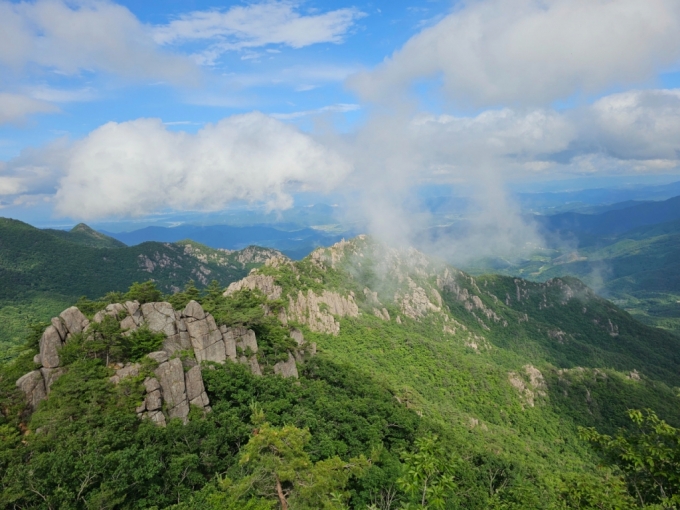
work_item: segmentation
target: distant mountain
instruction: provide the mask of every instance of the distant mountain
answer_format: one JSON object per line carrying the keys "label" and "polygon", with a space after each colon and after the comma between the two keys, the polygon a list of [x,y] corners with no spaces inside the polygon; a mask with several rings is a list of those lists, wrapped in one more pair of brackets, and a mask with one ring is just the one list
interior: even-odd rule
{"label": "distant mountain", "polygon": [[664,200],[680,195],[680,181],[669,184],[620,188],[609,188],[581,189],[570,191],[524,193],[517,193],[515,197],[523,209],[536,211],[559,210],[572,210],[592,206],[610,205],[630,201],[637,201]]}
{"label": "distant mountain", "polygon": [[583,244],[602,244],[604,239],[622,234],[638,227],[658,224],[680,220],[680,196],[658,202],[648,202],[606,211],[598,214],[588,214],[569,212],[546,216],[536,216],[535,220],[546,233],[575,236]]}
{"label": "distant mountain", "polygon": [[537,252],[527,259],[513,263],[506,260],[493,260],[477,261],[466,268],[474,273],[495,272],[543,281],[556,277],[571,276],[577,277],[646,323],[680,333],[680,196],[661,202],[647,202],[597,214],[565,213],[537,218],[550,245],[550,249]]}
{"label": "distant mountain", "polygon": [[53,229],[45,229],[44,231],[62,239],[78,244],[95,248],[119,248],[126,247],[126,244],[111,237],[97,231],[93,229],[84,223],[80,223],[68,231]]}
{"label": "distant mountain", "polygon": [[238,227],[227,225],[200,226],[196,225],[183,225],[175,227],[164,227],[152,226],[129,232],[114,233],[108,232],[103,233],[130,246],[149,241],[166,242],[176,242],[183,239],[190,239],[216,249],[241,249],[247,246],[255,244],[266,247],[278,249],[290,257],[296,259],[302,258],[318,246],[327,246],[341,239],[340,235],[328,234],[322,231],[308,228],[292,231],[286,231],[267,226]]}

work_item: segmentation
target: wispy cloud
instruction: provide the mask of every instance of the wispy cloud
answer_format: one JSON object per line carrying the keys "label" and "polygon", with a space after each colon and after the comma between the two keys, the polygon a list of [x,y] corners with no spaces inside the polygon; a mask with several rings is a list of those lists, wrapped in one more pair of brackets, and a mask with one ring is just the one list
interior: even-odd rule
{"label": "wispy cloud", "polygon": [[59,111],[59,108],[45,101],[24,95],[0,92],[0,124],[9,123],[15,123],[23,121],[27,116],[38,113],[55,113]]}
{"label": "wispy cloud", "polygon": [[297,48],[323,43],[341,43],[357,20],[365,16],[360,10],[353,8],[344,8],[319,14],[304,14],[300,12],[300,2],[288,1],[268,1],[233,7],[227,10],[197,11],[183,15],[166,25],[154,27],[154,38],[157,43],[164,45],[194,42],[206,42],[209,46],[198,53],[198,60],[204,64],[212,64],[225,52],[279,45]]}
{"label": "wispy cloud", "polygon": [[335,104],[311,110],[300,111],[288,113],[277,113],[270,115],[274,118],[282,120],[289,120],[309,116],[330,113],[345,113],[360,110],[361,106],[357,104]]}

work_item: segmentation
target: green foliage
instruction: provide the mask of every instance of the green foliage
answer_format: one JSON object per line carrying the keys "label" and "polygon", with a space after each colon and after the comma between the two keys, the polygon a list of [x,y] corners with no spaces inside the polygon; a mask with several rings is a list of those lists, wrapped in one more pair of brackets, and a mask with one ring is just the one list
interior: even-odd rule
{"label": "green foliage", "polygon": [[[179,310],[184,309],[189,302],[193,300],[200,301],[200,291],[196,288],[194,280],[190,280],[186,285],[182,292],[178,292],[168,297],[167,301],[171,303],[174,309]],[[161,300],[159,298],[155,301]]]}
{"label": "green foliage", "polygon": [[675,428],[659,418],[654,412],[649,409],[645,411],[630,410],[628,414],[634,425],[632,430],[620,430],[614,437],[600,434],[593,428],[579,430],[581,436],[597,446],[613,464],[619,467],[624,474],[632,495],[639,501],[641,506],[659,503],[665,508],[674,508],[680,504],[680,429]]}
{"label": "green foliage", "polygon": [[556,508],[560,509],[601,510],[628,510],[636,507],[634,499],[628,494],[624,481],[605,471],[598,476],[588,473],[569,474],[559,482],[560,501]]}
{"label": "green foliage", "polygon": [[153,332],[149,329],[147,324],[143,324],[142,326],[134,330],[125,338],[124,345],[125,357],[133,361],[137,361],[141,359],[148,353],[158,351],[161,347],[166,337],[162,332]]}
{"label": "green foliage", "polygon": [[404,471],[402,475],[397,481],[398,487],[407,494],[410,500],[404,508],[422,508],[445,509],[447,501],[453,500],[456,487],[453,474],[456,461],[438,442],[438,437],[431,435],[427,435],[416,440],[415,445],[416,449],[412,452],[405,452],[401,455],[404,462]]}
{"label": "green foliage", "polygon": [[[123,296],[124,300],[133,301],[135,300],[142,304],[150,302],[157,302],[162,300],[162,293],[158,290],[154,281],[150,280],[142,283],[134,282],[129,289],[127,293]],[[193,286],[193,281],[190,282]]]}

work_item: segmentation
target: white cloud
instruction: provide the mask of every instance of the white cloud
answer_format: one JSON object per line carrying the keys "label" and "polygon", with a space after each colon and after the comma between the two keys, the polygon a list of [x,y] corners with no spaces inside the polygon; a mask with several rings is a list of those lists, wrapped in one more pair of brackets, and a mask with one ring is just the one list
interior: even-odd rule
{"label": "white cloud", "polygon": [[659,161],[680,160],[680,89],[658,90],[630,91],[605,97],[599,100],[593,105],[585,119],[584,138],[590,136],[596,144],[610,155],[619,159],[650,160],[658,163],[650,163],[650,167],[659,166]]}
{"label": "white cloud", "polygon": [[594,93],[616,84],[645,82],[654,78],[659,70],[677,63],[680,58],[680,1],[670,0],[470,0],[438,23],[415,36],[376,69],[361,73],[350,79],[350,85],[364,97],[376,101],[389,101],[422,78],[443,79],[444,90],[451,98],[467,105],[490,106],[510,105],[541,105],[579,93]]}
{"label": "white cloud", "polygon": [[184,84],[196,83],[199,71],[189,58],[171,54],[160,50],[149,30],[127,8],[105,0],[86,0],[78,2],[67,2],[63,0],[42,0],[15,3],[4,0],[0,0],[0,63],[18,70],[32,63],[63,74],[75,75],[83,71],[101,71],[134,80],[152,79]]}
{"label": "white cloud", "polygon": [[39,113],[54,113],[60,111],[57,107],[44,101],[23,95],[0,92],[0,124],[9,123],[15,123],[23,121],[27,115]]}
{"label": "white cloud", "polygon": [[203,53],[201,58],[203,63],[213,63],[223,52],[274,45],[282,45],[298,48],[320,43],[340,43],[357,19],[365,15],[355,8],[344,8],[320,14],[303,15],[299,11],[299,2],[287,1],[266,1],[259,3],[251,3],[244,6],[235,6],[225,11],[220,10],[198,11],[183,15],[167,25],[156,27],[153,38],[160,44],[183,43],[193,41],[206,41],[211,43],[210,48]]}
{"label": "white cloud", "polygon": [[56,209],[58,213],[74,218],[86,220],[118,216],[139,216],[166,209],[185,210],[219,210],[234,200],[265,201],[271,208],[287,208],[293,204],[289,193],[292,189],[327,191],[337,185],[351,170],[351,166],[336,153],[326,148],[291,126],[256,112],[231,117],[205,127],[195,134],[168,131],[159,119],[140,119],[123,123],[108,123],[74,144],[69,153],[56,197]]}
{"label": "white cloud", "polygon": [[38,100],[56,103],[85,102],[92,101],[98,98],[98,93],[91,87],[85,87],[77,89],[61,89],[50,87],[45,85],[29,87],[27,90],[31,97]]}
{"label": "white cloud", "polygon": [[339,104],[331,105],[312,110],[299,111],[290,113],[279,113],[271,114],[272,117],[281,120],[290,120],[308,116],[319,115],[329,113],[345,113],[353,111],[357,111],[361,109],[361,106],[357,104],[347,104],[341,103]]}

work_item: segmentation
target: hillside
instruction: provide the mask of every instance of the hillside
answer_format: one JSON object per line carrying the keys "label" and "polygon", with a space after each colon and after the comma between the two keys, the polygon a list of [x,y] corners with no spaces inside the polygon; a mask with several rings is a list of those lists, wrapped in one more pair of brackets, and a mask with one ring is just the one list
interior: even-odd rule
{"label": "hillside", "polygon": [[[280,508],[281,498],[289,499],[292,508],[398,508],[408,504],[413,508],[635,508],[637,499],[627,494],[625,472],[597,466],[613,462],[583,441],[579,427],[594,427],[605,434],[630,425],[626,410],[650,408],[671,425],[679,426],[680,338],[643,325],[571,277],[538,283],[502,276],[473,277],[412,250],[394,250],[361,237],[317,251],[299,263],[277,256],[219,294],[214,287],[201,295],[175,294],[169,303],[143,304],[148,293],[134,289],[101,312],[84,302],[87,319],[69,310],[43,334],[39,351],[36,335],[18,360],[0,369],[5,437],[18,437],[13,430],[30,430],[23,440],[7,439],[1,501],[20,507],[89,507],[106,500],[111,508]],[[52,386],[46,400],[35,400],[34,413],[13,382],[29,372]],[[418,458],[432,463],[432,487],[423,489]],[[639,497],[650,504],[661,499],[654,486]],[[88,322],[97,324],[90,339],[78,332]],[[206,393],[194,405],[184,404],[203,389]],[[181,375],[181,383],[168,378],[171,368]],[[186,379],[186,396],[174,396]],[[51,383],[54,369],[62,375]]]}
{"label": "hillside", "polygon": [[97,248],[119,248],[126,247],[126,244],[111,237],[96,231],[84,223],[80,223],[68,231],[52,229],[42,230],[62,239],[86,246]]}
{"label": "hillside", "polygon": [[680,212],[680,197],[665,201],[623,206],[619,209],[597,214],[568,213],[544,217],[540,221],[544,228],[548,247],[535,253],[527,259],[518,261],[494,260],[476,261],[465,269],[474,274],[493,272],[541,281],[564,276],[573,276],[580,279],[603,296],[613,301],[647,324],[680,333],[680,282],[677,277],[680,252],[680,221],[676,219]]}
{"label": "hillside", "polygon": [[215,250],[191,241],[176,243],[145,243],[132,247],[119,247],[117,241],[105,237],[82,225],[69,232],[41,230],[19,221],[0,218],[0,316],[6,325],[0,332],[0,345],[14,342],[25,334],[26,323],[46,320],[83,295],[94,299],[109,292],[126,290],[134,281],[153,280],[161,291],[168,293],[179,290],[192,279],[200,289],[214,280],[225,285],[246,275],[252,268],[262,264],[266,258],[279,253],[275,250],[251,247],[238,251]]}
{"label": "hillside", "polygon": [[537,222],[549,235],[563,235],[574,236],[581,246],[601,245],[611,238],[636,228],[680,220],[680,196],[658,202],[648,202],[615,209],[595,214],[588,214],[569,212],[546,216],[535,216]]}

